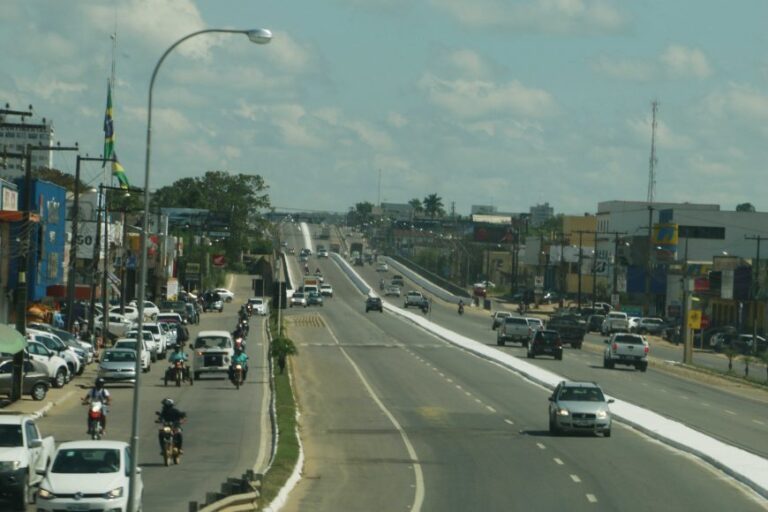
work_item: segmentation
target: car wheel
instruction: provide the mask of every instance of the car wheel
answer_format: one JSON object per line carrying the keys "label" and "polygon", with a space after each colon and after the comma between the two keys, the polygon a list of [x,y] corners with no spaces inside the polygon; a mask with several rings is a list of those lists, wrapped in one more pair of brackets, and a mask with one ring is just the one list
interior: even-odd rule
{"label": "car wheel", "polygon": [[16,510],[25,511],[27,508],[29,493],[29,476],[25,474],[22,481],[21,487],[16,496],[14,501],[16,506]]}
{"label": "car wheel", "polygon": [[647,367],[648,363],[647,362],[643,362],[640,366],[640,370],[641,372],[645,372],[647,371]]}
{"label": "car wheel", "polygon": [[501,338],[497,338],[497,345],[500,346],[505,346],[505,340]]}
{"label": "car wheel", "polygon": [[157,353],[155,352],[151,352],[150,357],[150,361],[153,363],[157,361]]}
{"label": "car wheel", "polygon": [[609,368],[609,364],[607,359],[605,358],[604,357],[603,363],[603,367],[607,369]]}
{"label": "car wheel", "polygon": [[557,360],[561,360],[563,359],[563,355],[561,351],[560,353],[555,356],[555,357]]}
{"label": "car wheel", "polygon": [[535,357],[535,356],[531,351],[527,351],[527,358],[532,359],[536,358]]}
{"label": "car wheel", "polygon": [[200,380],[201,374],[201,372],[194,372],[194,380]]}
{"label": "car wheel", "polygon": [[555,436],[559,435],[559,430],[554,420],[550,417],[549,422],[549,431],[551,435]]}
{"label": "car wheel", "polygon": [[66,383],[66,370],[63,368],[59,368],[56,373],[53,384],[55,388],[62,388]]}
{"label": "car wheel", "polygon": [[47,393],[47,386],[43,383],[38,383],[33,386],[30,393],[34,401],[39,401],[44,399]]}
{"label": "car wheel", "polygon": [[611,430],[610,428],[603,431],[603,436],[607,438],[611,437]]}

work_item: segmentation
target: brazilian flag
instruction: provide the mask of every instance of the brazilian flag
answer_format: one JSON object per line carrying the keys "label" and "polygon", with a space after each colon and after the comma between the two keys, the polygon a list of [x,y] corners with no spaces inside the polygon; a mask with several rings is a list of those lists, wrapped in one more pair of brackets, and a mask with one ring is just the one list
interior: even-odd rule
{"label": "brazilian flag", "polygon": [[112,174],[119,182],[120,188],[128,190],[130,186],[125,170],[118,160],[117,154],[113,152],[112,170]]}

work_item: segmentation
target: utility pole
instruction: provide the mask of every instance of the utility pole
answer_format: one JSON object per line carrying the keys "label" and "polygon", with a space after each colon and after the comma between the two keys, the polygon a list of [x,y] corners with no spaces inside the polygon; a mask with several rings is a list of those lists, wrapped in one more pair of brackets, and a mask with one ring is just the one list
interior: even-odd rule
{"label": "utility pole", "polygon": [[655,172],[655,168],[658,161],[656,154],[656,146],[655,141],[657,125],[656,117],[658,110],[658,101],[654,100],[651,105],[652,107],[652,118],[651,151],[649,161],[649,171],[647,199],[649,213],[648,232],[648,252],[646,265],[645,288],[645,316],[651,315],[651,303],[652,299],[651,288],[651,257],[653,245],[653,233],[652,229],[653,213],[653,207],[655,192],[655,185],[656,179]]}
{"label": "utility pole", "polygon": [[620,232],[615,231],[611,232],[605,232],[605,234],[614,234],[614,254],[613,277],[612,294],[618,294],[618,258],[619,236],[627,234],[626,232]]}
{"label": "utility pole", "polygon": [[108,197],[106,187],[100,183],[100,190],[103,195],[103,202],[104,212],[103,218],[104,236],[104,265],[102,277],[102,342],[105,347],[109,336],[109,315],[108,292],[108,268],[110,244],[109,239]]}
{"label": "utility pole", "polygon": [[654,208],[650,203],[648,206],[648,241],[645,280],[645,309],[644,313],[646,317],[651,315],[651,304],[652,300],[651,285],[652,258],[653,248],[653,214]]}
{"label": "utility pole", "polygon": [[686,235],[684,255],[684,260],[682,272],[682,286],[683,290],[682,311],[680,334],[683,340],[683,360],[684,364],[692,364],[692,360],[693,348],[692,344],[693,340],[688,327],[688,315],[690,308],[689,303],[688,284],[688,245],[689,237]]}
{"label": "utility pole", "polygon": [[584,231],[577,231],[579,238],[579,243],[578,266],[578,277],[577,300],[577,306],[579,312],[581,310],[582,294],[582,249],[583,235]]}
{"label": "utility pole", "polygon": [[756,247],[756,253],[755,262],[753,266],[754,272],[754,280],[752,298],[752,319],[753,349],[753,353],[757,347],[756,339],[757,341],[757,317],[758,295],[760,287],[760,276],[759,272],[760,266],[759,264],[760,260],[760,249],[761,241],[768,240],[768,237],[764,237],[757,235],[753,236],[745,236],[745,239],[750,240],[754,240],[757,242]]}

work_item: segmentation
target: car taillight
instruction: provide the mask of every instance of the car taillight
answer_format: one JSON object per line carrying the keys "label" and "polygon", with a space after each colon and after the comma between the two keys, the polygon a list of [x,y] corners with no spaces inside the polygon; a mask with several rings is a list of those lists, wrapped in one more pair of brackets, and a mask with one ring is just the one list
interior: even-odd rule
{"label": "car taillight", "polygon": [[648,354],[649,350],[649,346],[647,344],[644,348],[644,353],[647,354]]}
{"label": "car taillight", "polygon": [[616,352],[618,347],[617,343],[613,343],[612,345],[612,349],[615,353]]}

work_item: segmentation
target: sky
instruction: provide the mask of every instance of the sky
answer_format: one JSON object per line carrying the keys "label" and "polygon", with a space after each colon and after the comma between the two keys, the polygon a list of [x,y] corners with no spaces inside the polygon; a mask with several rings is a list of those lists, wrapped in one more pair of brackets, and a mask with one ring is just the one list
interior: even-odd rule
{"label": "sky", "polygon": [[[493,205],[500,211],[526,212],[532,205],[547,202],[560,214],[594,213],[600,200],[646,200],[651,142],[651,102],[657,100],[656,201],[716,203],[728,211],[747,201],[763,212],[768,206],[768,47],[768,1],[742,0],[736,3],[695,0],[233,0],[3,0],[0,15],[0,103],[19,109],[32,103],[36,118],[53,119],[56,137],[64,146],[78,141],[83,153],[99,156],[103,147],[103,118],[112,58],[111,35],[117,33],[116,82],[113,94],[116,149],[132,185],[143,186],[148,87],[153,68],[166,48],[183,35],[205,28],[269,28],[275,36],[269,45],[255,45],[242,35],[201,35],[181,44],[164,62],[155,82],[150,190],[211,170],[263,175],[276,208],[343,211],[361,201],[405,202],[437,193],[447,209],[465,215],[474,204]],[[74,173],[74,156],[63,152],[54,155],[54,167]],[[100,166],[94,163],[83,174],[90,183],[99,180]]]}

